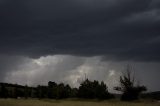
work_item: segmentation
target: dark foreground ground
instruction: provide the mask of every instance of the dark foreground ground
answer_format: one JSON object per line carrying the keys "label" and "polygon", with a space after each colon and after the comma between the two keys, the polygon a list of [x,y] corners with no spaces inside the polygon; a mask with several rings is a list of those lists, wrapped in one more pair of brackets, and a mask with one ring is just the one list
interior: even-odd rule
{"label": "dark foreground ground", "polygon": [[42,100],[32,99],[26,99],[28,100],[22,99],[0,99],[0,106],[160,106],[160,102],[156,101],[146,100],[137,101],[133,102],[122,102],[118,100],[110,100],[106,101],[90,100],[82,100],[74,99],[58,100],[52,100],[46,99]]}

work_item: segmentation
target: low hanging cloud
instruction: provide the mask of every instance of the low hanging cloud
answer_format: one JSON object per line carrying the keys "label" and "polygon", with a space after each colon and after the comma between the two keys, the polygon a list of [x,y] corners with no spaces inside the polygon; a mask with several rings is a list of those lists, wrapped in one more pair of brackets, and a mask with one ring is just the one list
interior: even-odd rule
{"label": "low hanging cloud", "polygon": [[[39,84],[44,84],[46,85],[48,81],[65,82],[70,84],[74,87],[78,87],[80,83],[84,80],[85,80],[85,77],[90,79],[92,80],[107,81],[107,83],[109,83],[108,81],[112,79],[116,79],[115,76],[116,75],[117,75],[117,79],[119,78],[114,69],[110,69],[109,63],[101,61],[101,57],[92,57],[88,58],[82,57],[78,57],[66,55],[56,55],[54,56],[50,56],[42,57],[38,59],[29,59],[29,61],[27,61],[21,64],[18,64],[16,70],[14,70],[10,72],[8,72],[4,78],[4,81],[10,82],[11,81],[12,82],[24,84],[34,85]],[[116,83],[119,81],[117,80],[115,83]],[[116,72],[119,73],[120,73],[120,71]]]}
{"label": "low hanging cloud", "polygon": [[89,58],[67,55],[51,55],[53,56],[49,56],[41,57],[37,59],[27,58],[23,58],[23,61],[19,61],[22,63],[18,63],[14,65],[9,68],[7,67],[5,71],[1,72],[4,75],[0,77],[2,81],[3,79],[3,82],[16,83],[25,85],[36,86],[40,84],[43,85],[47,85],[48,81],[54,81],[58,83],[63,82],[67,84],[69,84],[73,87],[78,87],[83,80],[84,82],[85,78],[87,78],[91,80],[93,80],[104,81],[107,85],[108,86],[110,91],[115,92],[112,87],[119,85],[119,77],[122,73],[122,72],[126,70],[126,66],[127,64],[131,64],[133,66],[133,70],[136,74],[137,81],[142,84],[146,85],[150,91],[154,91],[160,89],[160,86],[157,86],[155,82],[159,79],[159,73],[160,75],[159,68],[160,68],[159,63],[151,63],[141,62],[137,63],[130,61],[123,61],[119,62],[111,61],[103,61],[103,57],[98,56],[94,57],[87,57]]}

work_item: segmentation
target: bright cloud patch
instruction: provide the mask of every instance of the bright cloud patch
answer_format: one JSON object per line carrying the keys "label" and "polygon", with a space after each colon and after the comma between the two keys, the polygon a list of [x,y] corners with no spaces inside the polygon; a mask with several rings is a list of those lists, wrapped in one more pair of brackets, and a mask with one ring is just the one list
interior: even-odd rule
{"label": "bright cloud patch", "polygon": [[[4,78],[3,77],[4,82],[16,83],[26,85],[37,86],[38,84],[45,85],[50,81],[54,81],[58,83],[63,82],[69,84],[73,87],[78,87],[82,81],[83,81],[87,78],[90,80],[94,80],[103,81],[107,84],[109,91],[114,92],[113,87],[118,85],[119,83],[119,75],[120,77],[122,71],[126,70],[126,65],[129,64],[133,65],[136,76],[139,82],[145,85],[151,89],[155,89],[152,85],[155,80],[158,80],[159,76],[158,77],[159,69],[159,63],[138,63],[123,61],[119,62],[111,61],[104,60],[101,56],[89,57],[85,57],[66,55],[55,55],[51,56],[41,57],[36,59],[28,58],[24,58],[18,61],[20,61],[21,62],[19,62],[8,69],[6,67],[6,72]],[[13,63],[19,60],[15,59],[18,57],[14,58],[13,59]],[[154,73],[158,73],[157,74],[156,76],[152,74],[150,70]],[[154,76],[154,79],[152,79],[152,76]],[[140,73],[145,73],[145,76],[144,74]],[[145,69],[143,68],[146,67]],[[160,88],[155,88],[158,89]]]}
{"label": "bright cloud patch", "polygon": [[89,80],[94,80],[105,81],[105,83],[109,86],[114,84],[116,83],[109,83],[114,79],[116,79],[117,75],[118,72],[114,71],[115,70],[110,70],[109,63],[105,62],[106,61],[101,61],[101,57],[90,57],[86,58],[84,57],[80,57],[65,55],[56,55],[52,56],[41,57],[38,59],[29,59],[29,61],[25,62],[22,64],[21,65],[19,64],[17,69],[12,71],[13,72],[9,72],[5,78],[5,81],[10,82],[12,82],[22,84],[34,85],[41,84],[46,85],[48,81],[52,81],[68,83],[73,87],[78,87],[81,82],[87,78],[91,79]]}

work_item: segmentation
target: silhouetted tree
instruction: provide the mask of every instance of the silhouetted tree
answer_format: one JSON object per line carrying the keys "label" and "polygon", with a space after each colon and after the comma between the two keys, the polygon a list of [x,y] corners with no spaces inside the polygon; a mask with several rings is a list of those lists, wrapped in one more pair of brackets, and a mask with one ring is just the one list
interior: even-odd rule
{"label": "silhouetted tree", "polygon": [[70,96],[71,90],[71,89],[69,85],[65,85],[62,83],[60,83],[57,87],[57,99],[68,98]]}
{"label": "silhouetted tree", "polygon": [[29,89],[27,85],[26,85],[24,89],[24,95],[26,100],[28,98],[30,94],[29,93]]}
{"label": "silhouetted tree", "polygon": [[0,97],[3,98],[7,98],[8,96],[8,91],[6,87],[6,84],[1,84]]}
{"label": "silhouetted tree", "polygon": [[36,88],[32,87],[31,90],[31,98],[36,98],[37,97],[37,93],[36,90],[37,92]]}
{"label": "silhouetted tree", "polygon": [[114,97],[108,92],[106,84],[103,83],[105,82],[101,82],[101,83],[100,85],[98,81],[93,81],[93,82],[88,80],[87,78],[84,82],[82,82],[79,88],[78,93],[78,97],[82,98],[95,99],[93,98],[102,99],[108,99]]}
{"label": "silhouetted tree", "polygon": [[147,90],[145,86],[141,86],[137,84],[136,86],[135,81],[135,76],[133,75],[132,74],[129,66],[127,66],[127,68],[126,73],[121,76],[120,75],[120,79],[119,83],[120,81],[120,86],[116,87],[114,87],[115,90],[120,91],[123,93],[121,97],[121,100],[128,101],[135,100],[139,98],[140,93]]}
{"label": "silhouetted tree", "polygon": [[16,98],[18,97],[18,88],[16,87],[12,88],[14,89],[13,92],[13,97]]}
{"label": "silhouetted tree", "polygon": [[65,98],[71,97],[72,87],[71,89],[70,85],[67,84],[65,87]]}
{"label": "silhouetted tree", "polygon": [[57,99],[67,98],[71,96],[71,92],[72,90],[70,86],[68,84],[66,85],[63,83],[57,84],[54,82],[49,81],[48,84],[48,98],[52,98]]}
{"label": "silhouetted tree", "polygon": [[38,85],[37,90],[37,95],[38,93],[37,97],[40,99],[43,98],[47,98],[48,96],[47,97],[48,87],[46,86],[42,86]]}
{"label": "silhouetted tree", "polygon": [[48,98],[56,98],[57,92],[57,84],[54,82],[49,81],[48,84]]}
{"label": "silhouetted tree", "polygon": [[104,83],[104,82],[99,83],[98,81],[93,81],[93,82],[86,79],[81,85],[79,88],[74,88],[72,89],[67,83],[67,85],[63,83],[58,84],[54,82],[49,81],[48,84],[48,86],[43,86],[39,85],[36,87],[32,87],[24,86],[16,84],[0,83],[0,98],[15,98],[19,97],[26,98],[26,99],[29,97],[42,99],[43,98],[59,99],[75,97],[88,98],[106,99],[111,97],[109,91],[108,93],[107,87]]}
{"label": "silhouetted tree", "polygon": [[72,88],[71,90],[70,97],[73,98],[78,97],[78,88]]}

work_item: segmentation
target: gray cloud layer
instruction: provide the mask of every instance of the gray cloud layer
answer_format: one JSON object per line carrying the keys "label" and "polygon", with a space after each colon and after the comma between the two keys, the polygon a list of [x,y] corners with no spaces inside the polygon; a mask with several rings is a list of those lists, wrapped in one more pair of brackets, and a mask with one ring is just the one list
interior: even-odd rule
{"label": "gray cloud layer", "polygon": [[[159,72],[160,67],[159,63],[138,62],[126,61],[121,62],[109,61],[102,61],[102,57],[97,56],[95,57],[81,57],[66,55],[53,55],[55,56],[51,56],[41,57],[37,59],[25,58],[21,59],[21,57],[9,57],[10,62],[2,64],[1,65],[7,64],[7,67],[3,66],[5,70],[4,70],[0,80],[4,82],[16,83],[25,85],[27,84],[33,86],[35,86],[39,84],[46,85],[48,81],[54,81],[59,83],[61,82],[68,83],[73,87],[78,87],[81,82],[85,79],[85,75],[91,80],[95,80],[104,81],[108,86],[110,91],[115,92],[112,87],[119,85],[119,76],[123,73],[120,73],[126,70],[126,66],[127,64],[131,64],[136,75],[136,80],[142,84],[146,85],[149,91],[155,91],[160,89],[160,86],[156,84],[158,84],[160,71]],[[18,63],[13,63],[12,59],[14,60],[20,58]]]}
{"label": "gray cloud layer", "polygon": [[125,60],[129,59],[133,60],[152,61],[160,61],[160,38],[160,30],[159,32],[160,24],[160,17],[159,13],[160,11],[159,6],[160,2],[157,0],[129,0],[131,1],[122,0],[66,0],[61,1],[57,0],[29,0],[25,1],[17,0],[1,0],[0,5],[0,36],[1,34],[0,43],[0,54],[16,54],[28,56],[35,57],[52,54],[66,54],[86,56],[96,56],[100,55],[105,56],[109,55],[116,59]]}

